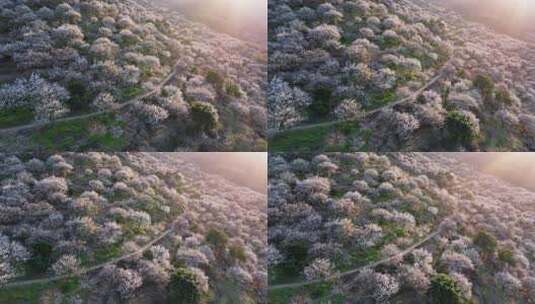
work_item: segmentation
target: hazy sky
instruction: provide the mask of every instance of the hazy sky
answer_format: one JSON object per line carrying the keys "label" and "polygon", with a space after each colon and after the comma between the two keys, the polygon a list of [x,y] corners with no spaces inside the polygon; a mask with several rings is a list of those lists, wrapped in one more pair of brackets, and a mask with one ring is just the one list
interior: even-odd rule
{"label": "hazy sky", "polygon": [[525,31],[535,31],[535,22],[532,21],[535,16],[535,0],[433,0],[437,3],[452,6],[458,11],[468,16],[476,19],[476,21],[482,21],[499,30],[515,34]]}
{"label": "hazy sky", "polygon": [[472,164],[482,172],[492,174],[513,184],[519,186],[535,191],[535,153],[494,153],[489,152],[485,153],[453,153],[462,160]]}
{"label": "hazy sky", "polygon": [[180,158],[195,162],[206,172],[220,175],[237,184],[248,187],[262,193],[266,193],[267,189],[267,153],[263,152],[215,152],[213,153],[178,153]]}
{"label": "hazy sky", "polygon": [[161,3],[167,3],[188,15],[192,19],[199,20],[211,26],[215,29],[222,32],[226,32],[234,36],[241,37],[251,38],[264,44],[267,37],[267,0],[157,0]]}

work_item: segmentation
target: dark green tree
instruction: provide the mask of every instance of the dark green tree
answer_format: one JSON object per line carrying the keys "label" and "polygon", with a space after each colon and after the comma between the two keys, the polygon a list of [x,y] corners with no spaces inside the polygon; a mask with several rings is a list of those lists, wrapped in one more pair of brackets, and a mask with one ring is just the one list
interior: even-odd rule
{"label": "dark green tree", "polygon": [[514,266],[516,265],[516,261],[512,250],[509,248],[500,248],[498,251],[498,259],[502,262],[509,265]]}
{"label": "dark green tree", "polygon": [[212,246],[216,248],[225,248],[228,242],[229,236],[223,231],[215,228],[211,228],[207,233],[205,237],[206,242],[207,242]]}
{"label": "dark green tree", "polygon": [[448,132],[449,138],[454,144],[461,144],[465,145],[470,143],[479,136],[479,132],[478,127],[475,123],[469,116],[462,112],[458,111],[452,111],[448,113],[445,121],[445,125]]}
{"label": "dark green tree", "polygon": [[219,117],[218,113],[216,109],[212,104],[205,102],[193,102],[191,105],[191,116],[197,128],[204,132],[209,132],[214,130],[218,128],[219,122]]}
{"label": "dark green tree", "polygon": [[498,104],[511,105],[513,104],[513,98],[511,94],[507,88],[502,86],[499,86],[496,90],[495,98],[498,103]]}
{"label": "dark green tree", "polygon": [[491,234],[485,231],[480,231],[474,238],[474,244],[480,248],[485,255],[492,255],[495,251],[497,247],[497,241],[494,235]]}
{"label": "dark green tree", "polygon": [[196,275],[188,269],[180,268],[172,274],[170,281],[167,288],[168,294],[168,304],[197,304],[201,303],[203,296],[202,290],[200,290]]}
{"label": "dark green tree", "polygon": [[228,95],[238,98],[241,98],[243,95],[242,91],[239,85],[230,80],[226,82],[225,86],[225,90]]}
{"label": "dark green tree", "polygon": [[311,114],[317,117],[326,117],[332,110],[334,106],[332,103],[332,90],[326,87],[320,86],[313,92],[313,101],[310,106],[310,110]]}
{"label": "dark green tree", "polygon": [[487,98],[492,96],[494,89],[494,83],[493,79],[489,76],[488,75],[478,74],[475,78],[473,82],[474,86],[479,89],[479,90],[483,96],[483,97]]}
{"label": "dark green tree", "polygon": [[248,259],[247,258],[244,247],[240,245],[233,245],[229,247],[229,253],[230,255],[235,261],[244,262]]}
{"label": "dark green tree", "polygon": [[52,259],[53,247],[49,242],[44,241],[40,241],[35,243],[31,246],[31,257],[28,263],[29,268],[30,272],[35,273],[45,273],[48,269],[52,263]]}
{"label": "dark green tree", "polygon": [[224,77],[220,75],[217,71],[213,70],[209,70],[206,75],[206,80],[214,86],[217,90],[221,90],[223,86],[224,82]]}
{"label": "dark green tree", "polygon": [[68,105],[71,111],[79,111],[88,109],[90,104],[92,100],[92,94],[88,89],[87,84],[80,80],[72,79],[67,84],[67,89],[71,97],[67,102]]}
{"label": "dark green tree", "polygon": [[461,289],[457,285],[455,281],[447,274],[439,273],[432,278],[430,287],[428,290],[427,294],[433,304],[461,304],[466,303],[466,299],[463,298]]}

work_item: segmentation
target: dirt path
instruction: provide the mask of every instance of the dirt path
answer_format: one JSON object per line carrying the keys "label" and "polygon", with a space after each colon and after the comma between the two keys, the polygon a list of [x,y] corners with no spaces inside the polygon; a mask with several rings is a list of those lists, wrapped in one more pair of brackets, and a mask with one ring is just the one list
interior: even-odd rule
{"label": "dirt path", "polygon": [[405,256],[431,239],[440,234],[440,229],[439,229],[418,242],[409,247],[395,255],[375,262],[367,265],[363,266],[344,272],[333,275],[324,279],[284,284],[272,286],[269,287],[269,290],[275,290],[289,288],[296,288],[328,281],[337,280],[344,277],[354,274],[361,271],[366,268],[373,268],[377,266]]}
{"label": "dirt path", "polygon": [[[438,80],[444,76],[445,69],[452,60],[452,59],[447,61],[437,73],[437,75],[432,78],[423,86],[409,96],[399,100],[367,112],[363,114],[362,118],[375,114],[386,109],[392,108],[398,105],[416,100],[419,95],[420,95],[431,86],[435,84]],[[309,124],[295,127],[283,130],[282,132],[278,132],[273,135],[275,135],[290,131],[304,130],[319,127],[331,126],[339,123],[355,121],[355,119],[344,119],[340,120],[334,120],[332,121],[313,124]]]}
{"label": "dirt path", "polygon": [[112,259],[106,262],[83,269],[79,272],[51,277],[45,278],[22,281],[9,283],[1,287],[3,288],[11,288],[27,286],[35,284],[44,284],[52,282],[59,280],[81,275],[89,273],[109,265],[115,264],[126,259],[142,254],[151,247],[170,234],[175,228],[177,221],[171,222],[171,228],[165,231],[157,237],[139,249],[134,252]]}
{"label": "dirt path", "polygon": [[174,67],[172,72],[153,89],[141,95],[135,97],[123,103],[119,104],[115,104],[112,108],[105,110],[98,111],[86,114],[76,116],[72,116],[44,122],[36,122],[29,124],[8,128],[4,129],[0,129],[0,135],[7,135],[11,133],[16,133],[20,131],[45,126],[51,124],[89,118],[98,116],[105,113],[121,110],[122,109],[129,105],[131,105],[143,99],[159,92],[163,86],[167,85],[171,79],[177,75],[179,71],[182,71],[179,66],[179,63],[177,62]]}

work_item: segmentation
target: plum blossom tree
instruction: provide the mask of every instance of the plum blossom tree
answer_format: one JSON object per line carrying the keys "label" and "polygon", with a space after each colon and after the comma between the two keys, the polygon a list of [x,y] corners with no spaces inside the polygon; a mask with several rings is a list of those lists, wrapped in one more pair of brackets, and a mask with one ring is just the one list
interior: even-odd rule
{"label": "plum blossom tree", "polygon": [[288,83],[279,78],[273,78],[270,83],[267,94],[268,94],[268,111],[270,115],[268,117],[268,128],[274,131],[290,127],[298,123],[304,119],[302,111],[311,104],[311,99],[308,94],[296,87],[292,88]]}
{"label": "plum blossom tree", "polygon": [[139,273],[134,270],[121,268],[116,268],[112,275],[112,280],[115,285],[116,290],[122,299],[127,299],[131,298],[134,294],[135,290],[139,288],[143,284],[143,280]]}
{"label": "plum blossom tree", "polygon": [[304,274],[306,279],[311,281],[321,279],[325,279],[331,276],[334,272],[333,267],[331,263],[328,259],[316,258],[310,265],[306,266],[304,270]]}
{"label": "plum blossom tree", "polygon": [[52,271],[57,275],[72,274],[76,274],[80,269],[80,263],[77,257],[72,255],[62,255],[56,262],[56,263],[52,265]]}
{"label": "plum blossom tree", "polygon": [[18,79],[12,84],[7,84],[0,87],[0,109],[10,109],[20,107],[28,107],[33,109],[37,121],[47,121],[61,116],[69,111],[64,104],[70,97],[69,93],[62,87],[54,83],[48,82],[39,75],[34,73],[27,79]]}
{"label": "plum blossom tree", "polygon": [[349,119],[360,118],[358,117],[362,115],[362,112],[361,107],[359,103],[353,99],[345,99],[335,108],[334,112],[335,116],[339,119]]}
{"label": "plum blossom tree", "polygon": [[393,277],[387,274],[379,273],[372,270],[368,268],[359,273],[354,283],[364,287],[365,291],[365,294],[370,295],[373,299],[379,303],[386,303],[391,296],[395,294],[399,291],[399,284],[397,280]]}

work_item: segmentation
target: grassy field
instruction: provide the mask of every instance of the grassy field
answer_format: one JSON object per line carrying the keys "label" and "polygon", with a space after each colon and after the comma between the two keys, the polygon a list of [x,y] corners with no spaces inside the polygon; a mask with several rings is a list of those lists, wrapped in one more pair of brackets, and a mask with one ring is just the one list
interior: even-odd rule
{"label": "grassy field", "polygon": [[340,152],[366,149],[366,143],[360,147],[354,147],[351,140],[360,136],[366,142],[368,137],[366,128],[361,130],[357,122],[342,122],[330,125],[324,125],[303,129],[283,131],[275,135],[269,139],[269,152],[284,152],[288,151],[297,152]]}
{"label": "grassy field", "polygon": [[110,127],[116,126],[120,127],[123,123],[117,120],[113,114],[107,113],[92,118],[54,123],[41,128],[32,134],[32,140],[44,149],[50,151],[63,151],[67,150],[71,151],[84,150],[115,151],[120,151],[127,145],[126,140],[122,137],[115,137],[108,131]]}
{"label": "grassy field", "polygon": [[17,108],[7,110],[0,111],[0,128],[8,128],[20,125],[28,124],[28,123],[32,122],[34,117],[33,112],[31,109],[24,107]]}
{"label": "grassy field", "polygon": [[343,295],[339,294],[333,293],[333,288],[332,283],[322,283],[318,284],[313,284],[305,287],[297,288],[288,288],[269,291],[268,298],[268,304],[285,304],[290,303],[290,299],[297,296],[301,295],[306,296],[310,296],[314,299],[312,303],[321,304],[340,304],[347,303],[346,299]]}
{"label": "grassy field", "polygon": [[[68,303],[66,298],[74,294],[79,294],[83,296],[84,292],[81,292],[80,282],[78,278],[72,278],[43,284],[36,284],[28,286],[13,288],[8,288],[0,289],[0,303],[19,304],[33,304],[56,303]],[[59,292],[62,296],[63,300],[58,302],[57,296]]]}

